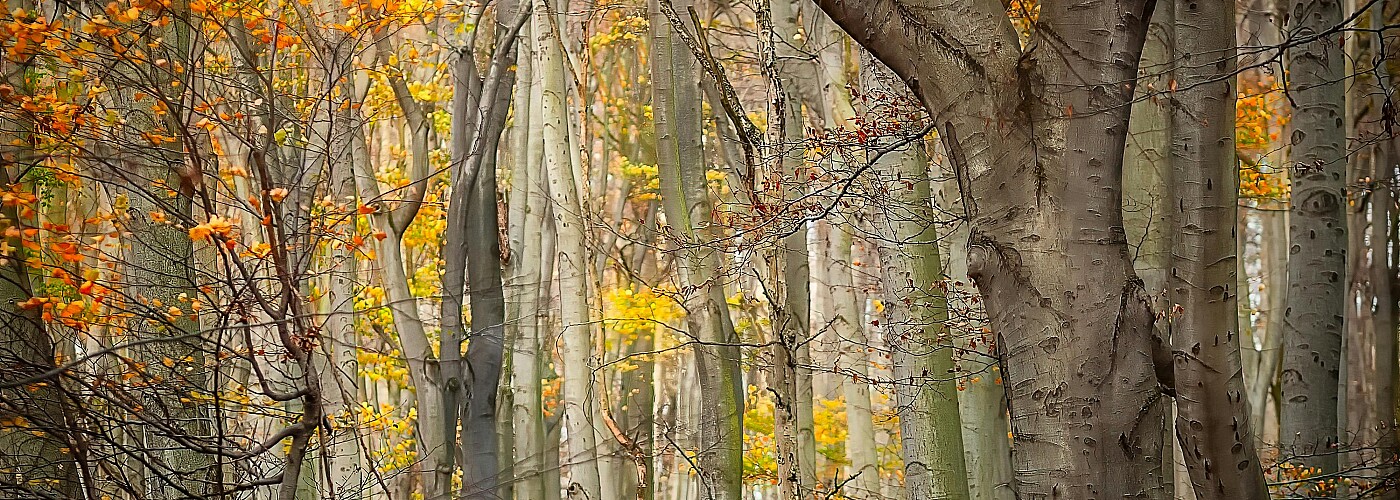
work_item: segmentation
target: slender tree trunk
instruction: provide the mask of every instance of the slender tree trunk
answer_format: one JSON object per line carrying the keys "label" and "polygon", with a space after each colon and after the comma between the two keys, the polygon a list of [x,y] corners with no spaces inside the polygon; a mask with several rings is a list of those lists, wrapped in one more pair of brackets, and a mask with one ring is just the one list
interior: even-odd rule
{"label": "slender tree trunk", "polygon": [[[1168,279],[1172,255],[1172,202],[1171,189],[1173,178],[1171,155],[1172,126],[1169,95],[1163,93],[1173,84],[1175,2],[1160,2],[1152,15],[1138,70],[1138,78],[1126,144],[1123,174],[1123,214],[1128,243],[1132,251],[1134,270],[1143,281],[1144,289],[1155,311],[1169,310]],[[1163,433],[1162,459],[1172,480],[1167,482],[1165,496],[1171,498],[1190,498],[1189,485],[1183,468],[1177,466],[1180,446],[1176,444],[1174,419],[1168,418]],[[1154,341],[1169,345],[1170,331],[1166,321],[1160,321],[1154,327]],[[1173,403],[1168,401],[1169,413],[1174,411]]]}
{"label": "slender tree trunk", "polygon": [[601,498],[601,480],[599,475],[595,423],[592,325],[589,312],[588,265],[583,214],[573,167],[578,153],[571,140],[565,71],[560,34],[551,17],[557,12],[550,0],[534,0],[535,21],[532,27],[536,45],[537,66],[542,78],[542,116],[546,174],[554,208],[554,224],[557,240],[556,262],[560,294],[560,345],[564,382],[562,404],[568,439],[569,498]]}
{"label": "slender tree trunk", "polygon": [[[930,178],[930,163],[921,139],[899,148],[882,158],[875,159],[880,202],[872,221],[881,239],[879,250],[885,310],[886,342],[892,351],[895,403],[899,410],[905,481],[908,499],[969,499],[968,475],[957,395],[958,389],[948,326],[948,303],[943,287],[944,268],[940,259]],[[900,97],[892,76],[879,62],[869,58],[864,66],[867,98],[880,95],[892,102]],[[888,118],[867,112],[864,123],[879,123]],[[876,143],[882,147],[892,147],[893,140]]]}
{"label": "slender tree trunk", "polygon": [[[810,340],[812,334],[810,318],[811,276],[807,239],[808,227],[800,211],[794,211],[796,226],[787,229],[790,233],[777,242],[772,261],[776,266],[770,276],[772,283],[782,290],[780,304],[773,304],[778,345],[774,348],[775,386],[780,394],[775,399],[775,424],[778,428],[779,480],[783,498],[806,497],[814,493],[817,480]],[[815,93],[814,68],[807,56],[798,49],[806,43],[800,28],[797,0],[777,0],[768,3],[772,32],[761,36],[769,36],[772,80],[780,85],[781,106],[770,110],[774,125],[774,155],[781,158],[781,169],[772,179],[780,186],[781,206],[788,207],[802,197],[804,184],[797,176],[805,167],[805,129],[803,102],[818,104],[822,101]]]}
{"label": "slender tree trunk", "polygon": [[858,297],[853,275],[852,234],[854,227],[843,225],[831,229],[825,252],[832,258],[828,273],[834,316],[831,322],[834,336],[842,345],[837,366],[845,399],[847,430],[846,446],[850,462],[848,474],[856,479],[842,491],[848,499],[880,499],[880,480],[870,388],[870,362],[867,350],[871,348],[864,326],[863,315],[863,300]]}
{"label": "slender tree trunk", "polygon": [[[1286,247],[1289,241],[1287,220],[1288,212],[1280,207],[1264,207],[1259,210],[1261,257],[1261,272],[1263,283],[1263,300],[1261,306],[1264,319],[1262,327],[1256,330],[1261,336],[1257,375],[1251,382],[1248,390],[1252,413],[1251,422],[1259,423],[1262,429],[1265,420],[1265,411],[1270,404],[1270,395],[1277,380],[1278,370],[1282,360],[1283,348],[1283,317],[1287,286],[1287,264]],[[1261,444],[1266,442],[1261,433],[1260,440]]]}
{"label": "slender tree trunk", "polygon": [[[682,304],[686,311],[686,330],[697,343],[693,348],[699,384],[706,401],[700,408],[698,455],[699,474],[708,499],[737,500],[742,496],[743,442],[743,396],[738,339],[730,317],[723,289],[721,251],[714,243],[723,236],[711,219],[713,208],[706,175],[699,80],[693,56],[677,40],[654,0],[650,4],[652,27],[653,111],[662,202],[677,253]],[[674,3],[680,10],[690,6],[683,0]]]}
{"label": "slender tree trunk", "polygon": [[[54,378],[0,390],[0,444],[5,452],[0,454],[0,467],[7,472],[0,482],[0,492],[18,497],[47,496],[76,497],[79,492],[78,469],[64,420],[67,397],[62,390],[62,379]],[[31,279],[26,263],[28,255],[20,235],[28,225],[21,219],[17,205],[0,207],[0,245],[6,249],[0,255],[0,380],[7,382],[30,378],[54,368],[56,347],[41,319],[42,307],[24,306],[34,296]],[[11,174],[10,167],[0,167],[0,186],[16,187],[21,185]]]}
{"label": "slender tree trunk", "polygon": [[1177,404],[1176,432],[1197,499],[1268,499],[1250,422],[1241,366],[1239,324],[1236,304],[1239,281],[1236,274],[1238,175],[1234,142],[1234,11],[1230,3],[1178,2],[1175,9],[1176,51],[1180,56],[1174,73],[1177,86],[1185,88],[1174,93],[1172,112],[1173,218],[1172,270],[1168,283],[1170,300],[1174,308],[1169,314],[1174,355]]}
{"label": "slender tree trunk", "polygon": [[[850,462],[847,474],[856,478],[843,490],[850,499],[872,499],[880,497],[880,475],[870,391],[870,346],[864,322],[864,301],[857,292],[853,251],[853,237],[858,217],[855,209],[844,209],[828,229],[822,251],[825,255],[826,293],[830,301],[829,335],[837,345],[835,381],[841,386],[844,397],[847,425],[847,452]],[[847,71],[853,50],[849,45],[849,38],[823,12],[813,12],[814,37],[819,48],[826,107],[825,116],[828,133],[849,136],[859,125],[849,86]],[[833,155],[831,169],[836,175],[852,175],[851,167],[842,155]]]}
{"label": "slender tree trunk", "polygon": [[508,316],[517,331],[511,353],[511,387],[513,394],[512,418],[514,431],[515,493],[520,500],[542,500],[547,486],[543,480],[545,445],[542,399],[542,363],[548,360],[541,350],[540,319],[542,306],[549,298],[542,295],[542,254],[544,215],[549,201],[542,185],[547,181],[543,169],[543,132],[541,82],[534,70],[534,48],[531,27],[523,29],[521,50],[526,57],[519,58],[517,91],[515,101],[516,127],[524,127],[523,141],[513,148],[515,155],[510,189],[511,259],[510,298],[513,311]]}
{"label": "slender tree trunk", "polygon": [[[1010,500],[1014,497],[1006,395],[995,348],[995,336],[987,324],[985,310],[968,278],[967,249],[970,228],[966,221],[959,220],[953,225],[950,233],[940,239],[945,245],[946,272],[949,283],[950,317],[959,320],[950,322],[959,365],[962,388],[958,393],[958,399],[969,479],[969,495],[974,500]],[[955,216],[964,213],[955,177],[944,173],[939,206]]]}
{"label": "slender tree trunk", "polygon": [[[1301,464],[1318,468],[1321,475],[1338,471],[1338,388],[1346,291],[1346,221],[1343,217],[1345,154],[1343,50],[1335,33],[1292,48],[1287,53],[1289,95],[1295,104],[1290,131],[1292,194],[1290,228],[1289,284],[1285,314],[1281,446]],[[1290,36],[1307,37],[1318,36],[1342,22],[1341,2],[1333,0],[1295,0],[1290,9]]]}

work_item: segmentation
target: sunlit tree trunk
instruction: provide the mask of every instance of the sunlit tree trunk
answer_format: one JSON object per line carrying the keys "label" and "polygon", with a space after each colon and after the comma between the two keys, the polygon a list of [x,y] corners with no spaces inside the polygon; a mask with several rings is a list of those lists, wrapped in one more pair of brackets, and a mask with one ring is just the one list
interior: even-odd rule
{"label": "sunlit tree trunk", "polygon": [[560,302],[560,355],[564,377],[562,407],[568,442],[567,466],[570,498],[601,498],[601,483],[598,466],[596,425],[602,425],[595,418],[596,403],[593,398],[593,343],[589,309],[588,265],[584,221],[573,164],[579,151],[573,145],[569,126],[570,115],[560,33],[552,18],[556,12],[550,0],[534,0],[533,36],[536,44],[536,69],[542,77],[542,111],[545,171],[552,202],[557,243],[556,261]]}

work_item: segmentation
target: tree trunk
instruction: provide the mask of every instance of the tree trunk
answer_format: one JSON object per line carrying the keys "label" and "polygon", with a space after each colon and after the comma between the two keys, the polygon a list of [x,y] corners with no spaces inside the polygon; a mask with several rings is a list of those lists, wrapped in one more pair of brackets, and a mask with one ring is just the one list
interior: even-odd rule
{"label": "tree trunk", "polygon": [[[929,160],[921,137],[911,143],[896,148],[893,138],[875,141],[874,146],[896,149],[884,157],[874,158],[880,207],[872,214],[872,223],[880,239],[882,297],[885,307],[885,339],[892,353],[895,404],[898,409],[906,490],[909,499],[970,499],[960,412],[957,399],[958,387],[949,328],[948,304],[943,285],[944,269],[940,256],[936,231],[937,215],[932,204]],[[873,58],[863,61],[865,98],[894,102],[907,99],[892,74]],[[868,109],[862,123],[873,124],[908,114],[909,110],[896,108],[884,116]]]}
{"label": "tree trunk", "polygon": [[[699,384],[707,402],[700,409],[698,471],[708,499],[738,500],[742,494],[743,444],[743,397],[738,338],[729,315],[722,280],[721,249],[715,244],[724,236],[710,218],[713,210],[706,175],[699,80],[693,56],[677,40],[655,0],[650,1],[652,28],[653,109],[661,198],[677,254],[682,304],[686,312],[686,331],[697,344],[693,347]],[[679,9],[689,7],[687,0],[674,2]]]}
{"label": "tree trunk", "polygon": [[[959,218],[948,235],[941,238],[946,257],[949,286],[950,316],[962,320],[951,322],[959,367],[959,374],[963,389],[957,393],[969,479],[969,493],[972,500],[1011,500],[1014,496],[1006,396],[995,346],[995,335],[987,325],[985,310],[968,278],[967,245],[969,238],[969,225]],[[964,213],[955,176],[944,171],[938,206],[956,217]]]}
{"label": "tree trunk", "polygon": [[[1346,291],[1346,221],[1344,217],[1345,131],[1343,117],[1344,91],[1343,52],[1338,35],[1328,35],[1287,50],[1289,96],[1295,104],[1290,131],[1292,196],[1290,225],[1289,282],[1284,324],[1284,350],[1282,384],[1281,447],[1300,464],[1318,468],[1321,474],[1335,473],[1338,465],[1338,388]],[[1290,9],[1291,33],[1295,36],[1316,36],[1342,23],[1341,3],[1334,0],[1296,0]]]}
{"label": "tree trunk", "polygon": [[1157,371],[1152,340],[1153,316],[1142,282],[1134,273],[1121,219],[1121,179],[1125,138],[1136,71],[1151,9],[1147,1],[1083,4],[1055,1],[1042,2],[1029,52],[1021,53],[1016,34],[999,1],[943,0],[932,5],[895,0],[819,0],[819,4],[844,28],[900,76],[933,114],[956,170],[972,228],[968,271],[981,290],[1002,359],[1012,419],[1015,490],[1026,497],[1112,498],[1161,495],[1165,477],[1161,460],[1164,401]]}
{"label": "tree trunk", "polygon": [[1177,2],[1175,13],[1177,67],[1174,72],[1175,83],[1182,89],[1175,92],[1172,110],[1173,220],[1172,269],[1167,286],[1173,310],[1169,313],[1177,395],[1176,432],[1197,499],[1268,499],[1268,494],[1255,448],[1241,366],[1237,301],[1239,281],[1236,274],[1238,177],[1235,149],[1234,14],[1232,3]]}
{"label": "tree trunk", "polygon": [[548,361],[541,348],[541,312],[549,297],[542,294],[542,252],[545,210],[549,202],[543,184],[547,181],[543,169],[543,132],[541,82],[535,72],[533,38],[531,28],[527,26],[522,33],[521,51],[529,57],[519,57],[518,70],[519,83],[515,100],[515,126],[525,128],[523,142],[512,148],[515,153],[510,189],[511,275],[508,284],[512,311],[508,316],[516,329],[515,342],[511,350],[511,387],[513,394],[512,418],[514,431],[515,493],[520,500],[543,500],[547,488],[542,475],[544,471],[545,437],[542,401],[542,363]]}
{"label": "tree trunk", "polygon": [[[771,263],[776,265],[769,275],[773,288],[782,288],[780,304],[773,304],[775,332],[778,336],[774,359],[775,373],[774,384],[779,394],[775,399],[775,424],[778,428],[779,480],[783,498],[806,497],[814,493],[817,481],[810,340],[812,334],[810,318],[811,276],[807,242],[808,226],[801,210],[793,210],[784,222],[793,225],[775,246]],[[767,34],[771,60],[771,81],[777,83],[780,105],[770,110],[773,123],[773,157],[780,157],[781,167],[772,180],[779,186],[780,206],[789,209],[802,198],[804,182],[798,179],[799,171],[805,168],[805,128],[803,102],[817,104],[823,101],[815,94],[814,69],[806,54],[800,51],[805,39],[800,29],[797,0],[777,0],[768,3],[772,32]]]}
{"label": "tree trunk", "polygon": [[593,330],[589,312],[588,265],[584,221],[578,186],[572,165],[578,152],[571,138],[565,72],[560,33],[552,18],[556,11],[551,0],[533,0],[535,17],[532,27],[537,53],[536,70],[541,73],[543,136],[548,188],[554,207],[554,225],[557,237],[556,262],[560,294],[560,351],[564,379],[562,404],[568,440],[569,498],[601,498],[601,481],[598,468],[596,423],[593,393]]}
{"label": "tree trunk", "polygon": [[[64,417],[68,396],[63,393],[60,378],[51,378],[15,387],[0,387],[0,445],[5,452],[0,454],[0,469],[7,471],[0,483],[0,491],[21,497],[78,497],[79,475]],[[22,241],[21,230],[29,226],[21,217],[17,205],[11,204],[0,209],[0,245],[6,249],[0,253],[0,381],[8,382],[30,378],[54,369],[56,346],[41,318],[42,307],[27,307],[23,305],[33,297],[33,286],[26,262],[29,254]],[[12,174],[9,166],[0,167],[0,186],[17,187],[22,185]]]}

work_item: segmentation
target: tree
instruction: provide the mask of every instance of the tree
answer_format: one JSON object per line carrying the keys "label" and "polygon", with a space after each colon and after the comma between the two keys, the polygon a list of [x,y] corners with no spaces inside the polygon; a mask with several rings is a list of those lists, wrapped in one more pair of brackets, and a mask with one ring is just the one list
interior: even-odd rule
{"label": "tree", "polygon": [[1147,2],[1083,5],[1044,1],[1024,51],[1000,2],[944,1],[931,5],[891,0],[868,2],[821,0],[817,3],[844,29],[902,78],[930,111],[956,170],[972,230],[968,270],[982,294],[1004,364],[1013,433],[1013,464],[1019,494],[1076,497],[1161,496],[1164,478],[1161,457],[1164,396],[1153,360],[1152,330],[1154,319],[1142,283],[1133,272],[1119,208],[1124,143],[1136,70],[1152,6]]}
{"label": "tree", "polygon": [[1235,147],[1234,11],[1230,3],[1177,2],[1174,11],[1176,65],[1172,75],[1178,92],[1173,93],[1171,110],[1173,223],[1171,271],[1168,281],[1168,299],[1175,309],[1170,314],[1170,340],[1173,350],[1177,409],[1176,432],[1197,499],[1265,499],[1269,497],[1257,455],[1240,359],[1240,326],[1235,304],[1240,292],[1236,273],[1238,177]]}
{"label": "tree", "polygon": [[[699,83],[695,59],[678,42],[656,0],[648,2],[652,25],[653,111],[657,149],[657,170],[668,233],[679,253],[681,299],[686,312],[686,332],[695,343],[693,348],[700,390],[712,398],[700,408],[698,466],[707,499],[736,500],[742,497],[743,397],[738,340],[725,299],[720,254],[715,244],[722,237],[712,219],[713,204],[709,190],[703,151],[703,128]],[[683,9],[689,7],[683,0],[675,5]]]}
{"label": "tree", "polygon": [[1289,91],[1294,107],[1289,135],[1291,195],[1289,230],[1288,288],[1284,324],[1280,445],[1300,463],[1319,468],[1321,473],[1337,472],[1338,395],[1342,326],[1346,293],[1346,221],[1343,215],[1345,156],[1343,61],[1342,48],[1331,30],[1342,23],[1342,9],[1340,2],[1318,1],[1293,2],[1289,12],[1290,36],[1306,40],[1285,52]]}
{"label": "tree", "polygon": [[[896,401],[899,410],[906,490],[909,498],[970,498],[961,422],[957,398],[958,386],[950,338],[948,300],[944,291],[945,269],[939,252],[937,226],[930,179],[930,161],[922,146],[921,130],[911,137],[880,140],[874,144],[893,151],[886,157],[873,158],[882,208],[872,222],[880,237],[879,250],[886,322],[886,343],[891,347]],[[893,90],[894,78],[879,62],[870,58],[864,66],[866,100],[891,103],[881,110],[868,110],[862,123],[872,127],[886,120],[900,122],[911,113],[909,99]]]}
{"label": "tree", "polygon": [[570,127],[561,31],[554,17],[559,12],[549,0],[535,0],[532,30],[536,45],[536,70],[541,72],[543,136],[545,147],[544,163],[549,181],[548,190],[552,200],[557,244],[556,260],[561,304],[559,320],[562,327],[559,339],[564,381],[564,417],[568,432],[569,498],[600,498],[602,485],[598,470],[596,401],[590,391],[594,384],[593,335],[589,309],[588,262],[580,187],[572,165],[577,163],[578,150],[574,145]]}

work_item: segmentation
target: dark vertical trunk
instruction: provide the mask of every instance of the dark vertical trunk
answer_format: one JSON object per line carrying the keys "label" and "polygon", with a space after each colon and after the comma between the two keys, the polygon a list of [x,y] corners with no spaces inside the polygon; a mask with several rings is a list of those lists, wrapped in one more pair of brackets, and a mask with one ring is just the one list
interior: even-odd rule
{"label": "dark vertical trunk", "polygon": [[[462,498],[494,498],[500,475],[497,396],[503,362],[505,309],[502,281],[496,185],[496,152],[504,126],[514,79],[515,42],[529,11],[513,1],[497,5],[496,47],[484,78],[478,79],[475,62],[468,53],[460,54],[454,70],[453,183],[448,218],[445,272],[443,282],[444,376],[446,380],[446,436],[456,435],[456,412],[461,411],[461,440],[464,459]],[[462,331],[461,301],[464,284],[469,296],[472,321],[465,358],[459,353]],[[457,401],[457,393],[465,389],[465,401]]]}

